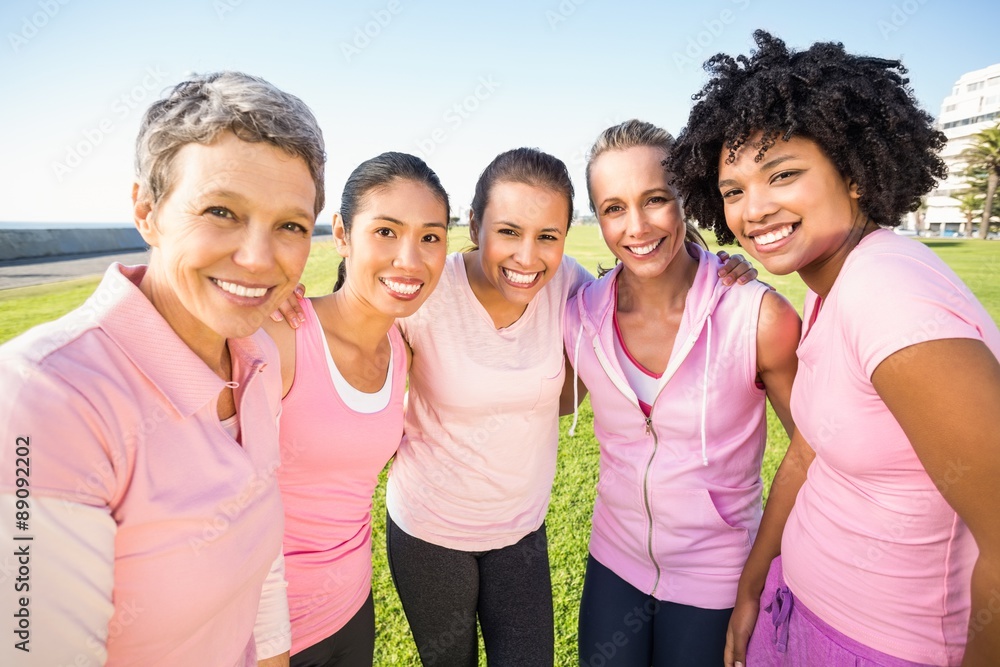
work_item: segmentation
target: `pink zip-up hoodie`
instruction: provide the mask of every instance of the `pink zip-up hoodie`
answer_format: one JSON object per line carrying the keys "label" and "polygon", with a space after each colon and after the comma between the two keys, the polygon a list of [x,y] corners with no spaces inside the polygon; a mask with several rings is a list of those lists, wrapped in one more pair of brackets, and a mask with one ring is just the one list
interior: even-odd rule
{"label": "pink zip-up hoodie", "polygon": [[713,609],[733,607],[738,580],[758,528],[762,512],[761,465],[766,438],[765,391],[756,384],[756,338],[758,314],[766,286],[757,283],[729,288],[718,279],[719,259],[714,255],[689,244],[688,249],[700,262],[666,370],[647,419],[622,370],[614,350],[615,282],[622,266],[582,288],[567,306],[563,338],[575,370],[591,393],[595,433],[600,445],[600,473],[589,549],[592,556],[634,587],[660,600]]}

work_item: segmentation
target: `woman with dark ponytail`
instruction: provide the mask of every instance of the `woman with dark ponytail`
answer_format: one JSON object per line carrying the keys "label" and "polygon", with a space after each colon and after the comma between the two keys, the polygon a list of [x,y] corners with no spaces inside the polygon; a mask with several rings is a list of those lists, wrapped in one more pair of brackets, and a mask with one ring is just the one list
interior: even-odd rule
{"label": "woman with dark ponytail", "polygon": [[403,404],[410,354],[394,322],[415,312],[436,286],[444,267],[449,209],[448,197],[435,174],[420,158],[390,151],[365,162],[356,168],[345,185],[340,211],[334,216],[334,240],[342,259],[335,293],[299,301],[302,318],[294,328],[269,320],[266,328],[280,350],[284,389],[281,430],[281,466],[277,474],[285,511],[284,549],[292,639],[291,666],[371,666],[373,658],[375,630],[371,580],[371,504],[379,474],[400,444],[403,427]]}

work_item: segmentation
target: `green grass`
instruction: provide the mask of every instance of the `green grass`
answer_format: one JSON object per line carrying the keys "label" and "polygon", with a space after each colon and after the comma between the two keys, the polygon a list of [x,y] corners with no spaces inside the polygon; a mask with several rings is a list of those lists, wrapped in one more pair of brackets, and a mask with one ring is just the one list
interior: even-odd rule
{"label": "green grass", "polygon": [[[566,436],[569,418],[563,418],[557,471],[547,523],[555,607],[556,665],[576,665],[576,620],[586,557],[591,512],[597,478],[598,448],[592,432],[592,414],[588,399],[582,407],[576,438]],[[376,665],[418,665],[415,648],[388,572],[385,551],[384,472],[374,500],[374,591],[377,615]],[[0,343],[32,326],[53,319],[79,305],[94,288],[98,279],[86,279],[65,283],[0,291]],[[924,240],[962,277],[996,321],[1000,321],[1000,244],[970,240]],[[599,263],[609,268],[614,261],[595,226],[581,226],[571,229],[566,250],[593,272]],[[322,294],[332,290],[339,258],[330,242],[315,244],[303,277],[309,294]],[[765,487],[769,484],[788,443],[777,419],[769,408],[768,445],[764,463]],[[783,293],[801,311],[806,289],[797,276],[773,276],[761,270],[762,278]],[[449,235],[449,249],[458,250],[469,246],[467,228],[455,228]]]}

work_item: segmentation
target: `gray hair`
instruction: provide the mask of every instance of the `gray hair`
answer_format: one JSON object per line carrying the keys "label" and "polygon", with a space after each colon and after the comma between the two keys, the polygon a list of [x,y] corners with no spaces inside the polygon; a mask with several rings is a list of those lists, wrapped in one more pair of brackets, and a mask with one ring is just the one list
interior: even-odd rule
{"label": "gray hair", "polygon": [[324,168],[326,156],[322,133],[312,112],[298,97],[285,93],[263,79],[238,72],[227,71],[195,76],[176,85],[165,98],[153,103],[144,115],[136,144],[136,169],[140,190],[148,193],[154,204],[168,194],[172,185],[172,167],[175,156],[184,145],[191,143],[209,144],[223,131],[231,131],[242,140],[249,142],[266,142],[305,162],[313,178],[316,190],[315,213],[320,213],[325,203]]}
{"label": "gray hair", "polygon": [[[586,169],[586,181],[591,212],[597,213],[594,205],[591,184],[591,168],[596,158],[609,151],[621,151],[636,147],[650,147],[662,150],[665,162],[674,144],[674,137],[667,131],[650,123],[636,119],[632,119],[606,129],[601,133],[588,153]],[[687,220],[685,239],[707,249],[707,245],[697,228]]]}

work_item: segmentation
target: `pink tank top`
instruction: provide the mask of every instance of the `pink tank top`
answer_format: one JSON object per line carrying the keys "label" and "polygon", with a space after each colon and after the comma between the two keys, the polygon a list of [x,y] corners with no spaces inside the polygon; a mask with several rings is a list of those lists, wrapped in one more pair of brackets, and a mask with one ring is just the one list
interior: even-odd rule
{"label": "pink tank top", "polygon": [[306,323],[296,331],[295,379],[292,387],[283,400],[280,430],[281,462],[278,477],[285,513],[284,549],[292,632],[292,655],[337,632],[361,607],[371,590],[371,521],[372,497],[380,472],[399,446],[403,429],[403,398],[406,386],[407,356],[403,340],[394,326],[388,334],[392,346],[391,397],[386,408],[371,414],[358,413],[347,406],[336,391],[327,364],[322,328],[310,301],[303,302]]}

